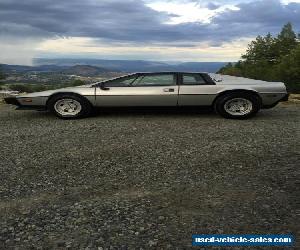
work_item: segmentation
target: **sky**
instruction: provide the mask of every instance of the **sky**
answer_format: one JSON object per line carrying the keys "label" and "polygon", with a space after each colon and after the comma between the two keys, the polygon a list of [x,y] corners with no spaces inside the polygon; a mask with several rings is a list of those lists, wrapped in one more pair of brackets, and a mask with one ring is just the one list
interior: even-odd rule
{"label": "sky", "polygon": [[203,61],[209,62],[222,61],[226,62],[239,60],[241,54],[245,52],[248,43],[258,35],[263,35],[269,32],[276,35],[287,22],[292,22],[295,32],[300,33],[300,0],[186,0],[52,0],[0,0],[0,63],[32,65],[32,59],[37,57],[58,58],[88,58],[111,59],[130,59],[164,61]]}

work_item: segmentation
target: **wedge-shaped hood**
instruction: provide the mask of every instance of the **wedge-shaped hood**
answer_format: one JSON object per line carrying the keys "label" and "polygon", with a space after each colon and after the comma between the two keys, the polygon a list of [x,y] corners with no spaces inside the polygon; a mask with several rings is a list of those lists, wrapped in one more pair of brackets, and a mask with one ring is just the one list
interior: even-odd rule
{"label": "wedge-shaped hood", "polygon": [[215,81],[217,85],[255,85],[270,84],[274,85],[274,84],[282,85],[285,83],[279,82],[269,82],[260,80],[256,80],[247,78],[231,76],[228,75],[212,74],[213,73],[209,74],[214,81]]}
{"label": "wedge-shaped hood", "polygon": [[80,90],[88,88],[92,88],[92,85],[81,85],[83,86],[70,87],[58,89],[53,90],[49,90],[40,92],[35,92],[33,93],[23,94],[16,97],[46,97],[56,93],[69,92],[79,93],[81,92]]}

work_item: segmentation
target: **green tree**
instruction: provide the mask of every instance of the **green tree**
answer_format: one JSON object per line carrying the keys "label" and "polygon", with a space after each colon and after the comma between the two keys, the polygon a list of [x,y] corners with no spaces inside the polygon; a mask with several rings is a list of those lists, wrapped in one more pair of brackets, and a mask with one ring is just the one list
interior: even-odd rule
{"label": "green tree", "polygon": [[299,50],[300,43],[292,27],[291,23],[287,23],[276,37],[273,37],[269,32],[265,37],[259,36],[249,44],[245,54],[241,56],[241,60],[234,64],[228,64],[219,70],[219,73],[236,76],[240,76],[248,78],[270,81],[280,81],[285,82],[291,91],[300,91],[300,87],[299,85],[300,81],[299,76],[300,72],[299,59]]}
{"label": "green tree", "polygon": [[75,80],[69,84],[67,85],[72,86],[78,86],[86,84],[85,83],[85,82],[79,79],[77,79]]}
{"label": "green tree", "polygon": [[242,72],[240,67],[239,66],[240,62],[241,63],[239,60],[239,62],[235,64],[231,63],[226,64],[225,66],[220,69],[217,73],[224,74],[226,74],[234,76],[242,76]]}
{"label": "green tree", "polygon": [[14,85],[10,85],[8,86],[10,90],[15,91],[30,93],[33,92],[29,85],[23,84],[12,84]]}
{"label": "green tree", "polygon": [[281,31],[276,40],[276,48],[280,56],[284,56],[288,55],[291,51],[291,50],[295,49],[298,43],[296,34],[293,30],[292,25],[290,22],[285,25],[284,26]]}
{"label": "green tree", "polygon": [[46,86],[43,84],[33,84],[29,86],[27,86],[31,89],[28,91],[33,92],[38,92],[48,90],[47,86]]}
{"label": "green tree", "polygon": [[282,58],[281,63],[277,66],[276,71],[278,79],[279,79],[287,84],[289,91],[294,92],[300,92],[300,44],[298,44],[298,46],[294,49],[287,55],[283,57]]}
{"label": "green tree", "polygon": [[280,56],[276,48],[277,44],[276,39],[275,37],[274,39],[270,33],[265,36],[266,37],[259,36],[253,41],[248,45],[248,50],[247,48],[246,54],[242,55],[242,59],[246,61],[248,63],[255,63],[263,61],[270,64],[273,64],[277,62]]}

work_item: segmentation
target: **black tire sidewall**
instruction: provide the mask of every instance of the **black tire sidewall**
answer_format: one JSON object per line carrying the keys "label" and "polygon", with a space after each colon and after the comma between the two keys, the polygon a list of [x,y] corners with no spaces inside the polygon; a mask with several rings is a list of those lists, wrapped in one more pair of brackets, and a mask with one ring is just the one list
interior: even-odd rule
{"label": "black tire sidewall", "polygon": [[[246,93],[228,93],[218,98],[215,103],[214,108],[217,113],[222,116],[226,118],[233,119],[244,119],[249,118],[253,116],[260,110],[261,106],[261,102],[259,98],[259,97],[254,94]],[[224,107],[226,102],[235,98],[243,98],[249,100],[252,104],[253,107],[251,112],[245,115],[237,116],[227,113]]]}
{"label": "black tire sidewall", "polygon": [[[51,112],[52,112],[57,116],[63,119],[71,119],[82,118],[88,116],[91,112],[92,108],[91,104],[87,100],[82,97],[76,95],[68,94],[61,94],[51,98],[48,103],[48,107]],[[57,101],[61,99],[72,99],[78,101],[81,105],[82,109],[77,115],[71,116],[64,116],[60,114],[55,110],[54,106]]]}

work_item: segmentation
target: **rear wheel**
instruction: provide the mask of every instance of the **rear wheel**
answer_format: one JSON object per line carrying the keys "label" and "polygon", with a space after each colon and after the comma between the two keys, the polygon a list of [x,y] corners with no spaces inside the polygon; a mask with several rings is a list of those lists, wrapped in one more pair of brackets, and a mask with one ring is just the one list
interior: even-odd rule
{"label": "rear wheel", "polygon": [[217,113],[226,118],[235,119],[244,119],[249,118],[253,116],[260,110],[261,106],[261,102],[259,97],[254,94],[248,93],[244,93],[240,92],[242,93],[230,93],[220,96],[215,102],[214,108]]}
{"label": "rear wheel", "polygon": [[92,107],[90,103],[82,97],[76,95],[68,94],[63,94],[61,95],[55,96],[49,100],[48,106],[51,111],[61,118],[68,119],[80,118],[88,116],[91,113]]}

